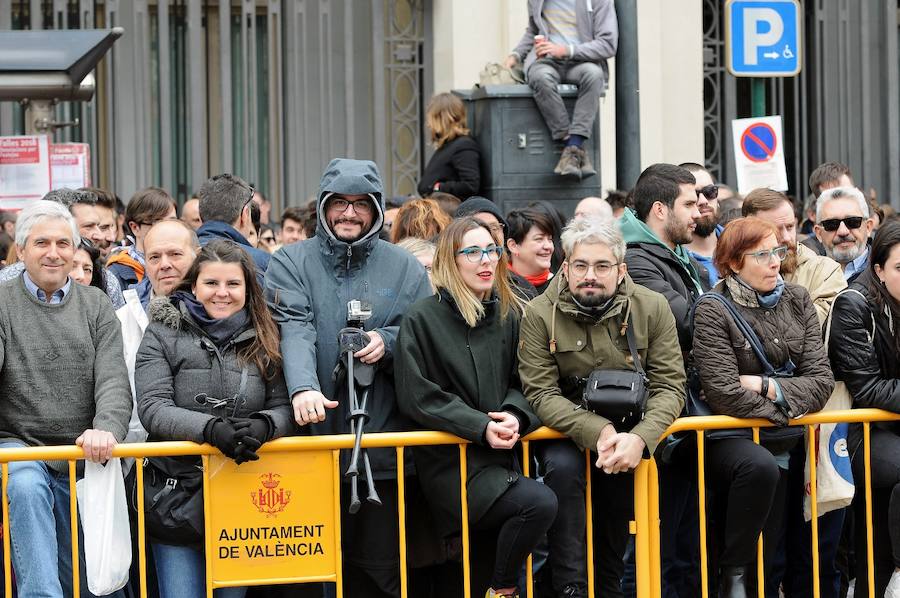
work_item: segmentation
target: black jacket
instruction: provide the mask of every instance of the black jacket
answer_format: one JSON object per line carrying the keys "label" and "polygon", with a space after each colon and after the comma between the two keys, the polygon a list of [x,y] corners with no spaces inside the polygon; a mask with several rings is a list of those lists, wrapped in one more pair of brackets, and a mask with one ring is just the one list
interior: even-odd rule
{"label": "black jacket", "polygon": [[[832,325],[828,350],[835,379],[844,382],[853,399],[853,407],[882,409],[900,414],[900,365],[891,328],[891,318],[878,308],[868,288],[872,275],[870,270],[865,270],[850,287],[863,295],[845,292],[836,299],[833,305]],[[860,426],[851,426],[850,435],[851,451],[855,451],[862,439]],[[899,433],[900,426],[892,421],[872,424],[877,427]],[[874,339],[872,339],[873,325],[874,318]]]}
{"label": "black jacket", "polygon": [[635,242],[628,243],[625,259],[628,272],[633,281],[663,295],[667,300],[675,318],[680,345],[683,352],[689,351],[692,343],[692,333],[690,315],[692,305],[700,295],[695,282],[683,265],[671,251],[660,245],[650,243]]}
{"label": "black jacket", "polygon": [[[534,429],[540,424],[520,390],[516,351],[519,327],[517,315],[511,312],[504,320],[500,318],[496,301],[486,304],[484,317],[473,327],[468,326],[448,294],[442,293],[418,301],[408,311],[400,327],[395,365],[398,403],[402,411],[426,429],[449,432],[473,442],[467,448],[468,497],[470,516],[476,522],[519,476],[520,470],[515,451],[493,449],[485,442],[485,429],[491,420],[487,412],[509,411],[519,419],[521,436]],[[442,532],[448,536],[460,529],[459,452],[455,445],[414,448],[416,469]]]}
{"label": "black jacket", "polygon": [[451,194],[463,200],[474,195],[478,195],[481,185],[480,164],[480,151],[477,143],[470,136],[460,136],[448,142],[435,152],[423,171],[417,190],[422,197],[427,197],[432,193],[435,183],[440,183],[439,191]]}

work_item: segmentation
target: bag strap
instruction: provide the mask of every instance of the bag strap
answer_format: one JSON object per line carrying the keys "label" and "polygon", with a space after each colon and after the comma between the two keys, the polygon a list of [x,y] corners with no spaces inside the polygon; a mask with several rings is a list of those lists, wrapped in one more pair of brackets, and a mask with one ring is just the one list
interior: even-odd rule
{"label": "bag strap", "polygon": [[772,365],[765,354],[762,343],[757,334],[746,320],[729,300],[721,294],[716,292],[709,292],[702,295],[695,303],[692,312],[692,323],[694,318],[696,307],[700,302],[707,299],[717,301],[726,308],[741,333],[749,343],[753,351],[763,368],[765,376],[772,377],[776,374],[776,369]]}
{"label": "bag strap", "polygon": [[[868,301],[862,293],[856,289],[850,288],[845,288],[837,294],[831,304],[826,321],[823,343],[827,353],[831,332],[832,321],[834,312],[834,307],[838,298],[843,295],[849,293],[854,293],[863,298],[868,305]],[[866,329],[870,343],[874,342],[876,326],[874,314],[870,309],[870,313],[872,328],[871,333]]]}
{"label": "bag strap", "polygon": [[629,313],[626,330],[626,338],[636,371],[646,378],[645,372],[642,366],[641,360],[636,348],[636,343],[632,328],[632,318]]}

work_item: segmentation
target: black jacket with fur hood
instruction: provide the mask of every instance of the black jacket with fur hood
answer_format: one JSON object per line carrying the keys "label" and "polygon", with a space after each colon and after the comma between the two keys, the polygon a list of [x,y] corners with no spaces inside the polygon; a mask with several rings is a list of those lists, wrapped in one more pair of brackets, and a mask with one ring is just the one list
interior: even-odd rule
{"label": "black jacket with fur hood", "polygon": [[[152,440],[186,440],[202,443],[204,429],[210,420],[217,417],[247,417],[255,412],[264,415],[269,421],[274,438],[291,434],[295,428],[282,370],[273,371],[268,379],[264,378],[254,363],[242,364],[237,355],[238,348],[256,338],[256,331],[249,325],[238,332],[222,348],[218,348],[190,314],[184,305],[165,297],[151,300],[148,310],[151,322],[145,333],[136,357],[135,374],[135,388],[138,411],[142,423]],[[247,378],[243,393],[239,393],[243,370]]]}

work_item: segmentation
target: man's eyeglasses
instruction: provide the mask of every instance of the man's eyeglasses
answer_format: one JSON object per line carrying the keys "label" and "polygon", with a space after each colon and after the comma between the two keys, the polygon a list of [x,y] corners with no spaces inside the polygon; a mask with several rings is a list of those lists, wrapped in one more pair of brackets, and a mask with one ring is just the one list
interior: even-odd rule
{"label": "man's eyeglasses", "polygon": [[593,264],[589,264],[585,262],[577,261],[569,264],[568,268],[570,272],[579,278],[585,277],[592,268],[597,277],[606,277],[620,264],[616,263],[600,262]]}
{"label": "man's eyeglasses", "polygon": [[492,245],[482,249],[482,248],[474,246],[465,248],[458,250],[456,254],[465,256],[470,263],[478,263],[482,261],[483,257],[487,257],[491,261],[498,261],[503,253],[503,248],[496,245]]}
{"label": "man's eyeglasses", "polygon": [[718,195],[719,189],[718,185],[712,184],[713,185],[708,185],[700,189],[696,190],[698,198],[702,195],[708,200],[713,200],[717,199]]}
{"label": "man's eyeglasses", "polygon": [[773,258],[779,262],[781,262],[785,260],[788,254],[788,248],[784,246],[780,246],[769,250],[762,250],[751,253],[746,253],[745,255],[754,257],[758,265],[766,265],[770,263]]}
{"label": "man's eyeglasses", "polygon": [[850,230],[854,230],[860,228],[864,222],[865,218],[857,216],[852,217],[827,219],[820,222],[819,225],[825,230],[829,232],[833,232],[837,231],[842,223]]}
{"label": "man's eyeglasses", "polygon": [[352,201],[342,198],[336,198],[331,200],[328,209],[333,209],[341,213],[342,213],[346,210],[348,206],[352,206],[355,213],[363,216],[371,214],[373,209],[373,203],[368,199],[361,199]]}

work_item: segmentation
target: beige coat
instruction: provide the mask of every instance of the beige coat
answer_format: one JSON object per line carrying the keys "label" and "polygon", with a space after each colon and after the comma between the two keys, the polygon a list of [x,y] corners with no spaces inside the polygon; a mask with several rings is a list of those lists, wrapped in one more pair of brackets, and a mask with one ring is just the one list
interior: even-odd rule
{"label": "beige coat", "polygon": [[820,325],[823,325],[831,307],[832,302],[839,292],[848,286],[840,264],[830,258],[817,255],[814,251],[802,244],[798,244],[797,249],[798,265],[796,270],[793,274],[784,276],[785,282],[791,283],[804,287],[808,292],[813,302]]}

